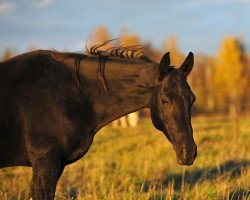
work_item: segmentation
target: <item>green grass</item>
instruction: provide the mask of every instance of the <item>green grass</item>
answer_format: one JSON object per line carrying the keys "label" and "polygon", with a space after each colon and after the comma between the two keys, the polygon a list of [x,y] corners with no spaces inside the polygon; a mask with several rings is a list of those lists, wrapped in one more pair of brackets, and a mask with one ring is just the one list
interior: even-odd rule
{"label": "green grass", "polygon": [[[71,199],[77,196],[77,199],[92,200],[125,200],[133,199],[140,200],[153,199],[157,200],[174,199],[250,199],[250,117],[245,117],[240,120],[239,125],[239,131],[235,131],[234,124],[229,120],[221,118],[209,118],[195,117],[193,121],[194,134],[196,142],[198,146],[198,156],[192,167],[184,167],[177,164],[176,157],[174,152],[172,146],[162,133],[158,132],[152,125],[150,121],[146,120],[140,123],[138,127],[134,128],[113,128],[108,126],[102,129],[96,136],[93,144],[90,150],[82,159],[71,165],[67,166],[57,186],[56,199]],[[0,199],[25,199],[28,193],[31,176],[31,168],[16,167],[14,168],[6,168],[0,170]]]}

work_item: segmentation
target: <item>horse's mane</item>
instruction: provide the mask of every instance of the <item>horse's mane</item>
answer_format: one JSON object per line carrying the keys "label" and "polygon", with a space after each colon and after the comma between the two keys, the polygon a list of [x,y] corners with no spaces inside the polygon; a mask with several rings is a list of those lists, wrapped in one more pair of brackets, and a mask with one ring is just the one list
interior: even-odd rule
{"label": "horse's mane", "polygon": [[[89,48],[88,48],[86,44],[86,51],[83,53],[63,53],[63,55],[54,50],[53,49],[52,56],[57,60],[65,60],[70,58],[74,58],[75,60],[75,66],[76,70],[74,75],[73,76],[79,88],[80,86],[80,77],[79,73],[80,69],[80,61],[89,56],[95,56],[99,57],[99,61],[98,76],[106,92],[107,90],[107,84],[104,73],[105,63],[108,58],[114,58],[112,57],[124,59],[128,58],[137,60],[143,62],[152,63],[150,62],[154,62],[148,58],[146,54],[146,47],[142,45],[126,45],[115,47],[108,47],[107,45],[117,39],[112,39],[104,42],[100,44],[94,45]],[[107,47],[106,49],[104,48]]]}
{"label": "horse's mane", "polygon": [[86,44],[86,49],[85,53],[88,55],[92,55],[96,56],[107,57],[127,58],[132,58],[137,59],[143,61],[152,61],[147,57],[146,52],[146,47],[142,45],[125,45],[112,47],[108,47],[108,45],[112,42],[116,40],[117,39],[113,39],[102,42],[104,43],[94,45],[89,48],[88,47]]}

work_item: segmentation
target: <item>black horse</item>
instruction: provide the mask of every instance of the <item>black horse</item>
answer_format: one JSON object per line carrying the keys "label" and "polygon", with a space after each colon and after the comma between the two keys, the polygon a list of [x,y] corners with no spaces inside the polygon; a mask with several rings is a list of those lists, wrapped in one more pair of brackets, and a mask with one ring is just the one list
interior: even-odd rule
{"label": "black horse", "polygon": [[[138,58],[132,58],[141,49],[137,47],[126,47],[102,51],[98,50],[99,46],[90,49],[90,54],[66,53],[44,50],[35,51],[17,56],[9,60],[0,63],[0,168],[12,166],[32,166],[33,174],[29,197],[35,200],[54,199],[57,182],[62,173],[65,166],[78,160],[86,154],[97,131],[112,121],[127,114],[147,107],[151,108],[151,118],[154,125],[157,129],[161,130],[172,144],[177,156],[178,163],[184,165],[191,165],[197,156],[197,147],[194,141],[191,123],[191,107],[196,99],[188,84],[186,78],[192,70],[194,61],[193,54],[189,54],[180,68],[170,66],[169,53],[166,53],[158,64],[142,56]],[[124,58],[130,52],[131,58]]]}

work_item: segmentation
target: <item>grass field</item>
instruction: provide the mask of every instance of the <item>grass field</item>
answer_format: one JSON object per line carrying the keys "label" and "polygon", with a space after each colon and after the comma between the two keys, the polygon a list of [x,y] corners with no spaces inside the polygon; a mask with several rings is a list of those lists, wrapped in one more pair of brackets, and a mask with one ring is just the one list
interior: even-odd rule
{"label": "grass field", "polygon": [[[82,159],[71,165],[67,166],[57,186],[56,199],[74,199],[77,195],[77,199],[92,200],[135,200],[154,199],[158,200],[173,199],[250,199],[250,117],[241,117],[239,124],[239,130],[236,131],[232,122],[224,118],[209,118],[195,117],[193,121],[194,134],[196,142],[198,146],[198,156],[192,167],[184,167],[177,164],[176,157],[171,145],[164,135],[155,129],[149,120],[142,121],[137,128],[118,128],[106,127],[97,134],[90,150]],[[0,170],[0,199],[24,199],[27,197],[31,176],[31,168],[16,167],[14,168],[6,168]]]}

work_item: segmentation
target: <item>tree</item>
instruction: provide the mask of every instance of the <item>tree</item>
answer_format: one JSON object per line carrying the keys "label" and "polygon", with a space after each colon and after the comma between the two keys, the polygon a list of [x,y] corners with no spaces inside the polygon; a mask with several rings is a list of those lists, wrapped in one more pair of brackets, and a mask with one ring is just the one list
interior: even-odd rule
{"label": "tree", "polygon": [[[239,103],[245,89],[247,81],[243,73],[244,67],[242,59],[242,49],[240,44],[240,40],[232,37],[233,36],[227,36],[223,40],[219,51],[216,56],[215,70],[214,75],[214,84],[215,94],[217,101],[222,108],[224,104],[224,108],[230,111],[231,116],[237,116],[239,109]],[[229,105],[229,107],[225,107],[225,105]]]}
{"label": "tree", "polygon": [[172,36],[170,37],[166,40],[166,48],[168,52],[169,50],[171,57],[171,64],[175,66],[180,66],[182,63],[184,59],[185,58],[183,54],[180,50],[178,46],[178,43],[176,37]]}
{"label": "tree", "polygon": [[[107,27],[104,26],[100,26],[96,28],[95,32],[91,35],[88,47],[91,46],[101,44],[106,41],[111,39],[111,37]],[[101,50],[105,50],[111,47],[113,45],[110,43],[106,45],[103,47],[97,49]]]}
{"label": "tree", "polygon": [[213,86],[212,82],[213,78],[212,79],[213,74],[214,64],[214,59],[211,57],[204,55],[200,54],[196,54],[195,57],[195,66],[192,71],[192,72],[188,78],[189,80],[190,85],[197,98],[197,101],[194,105],[194,112],[201,112],[212,113],[214,110],[214,103]]}
{"label": "tree", "polygon": [[3,61],[7,60],[11,58],[16,54],[15,51],[10,49],[6,49],[4,52],[3,57],[2,55],[1,61]]}
{"label": "tree", "polygon": [[135,45],[141,45],[141,40],[139,36],[137,35],[128,33],[126,28],[123,27],[121,30],[121,34],[119,40],[119,44],[122,45],[130,45],[128,46]]}

